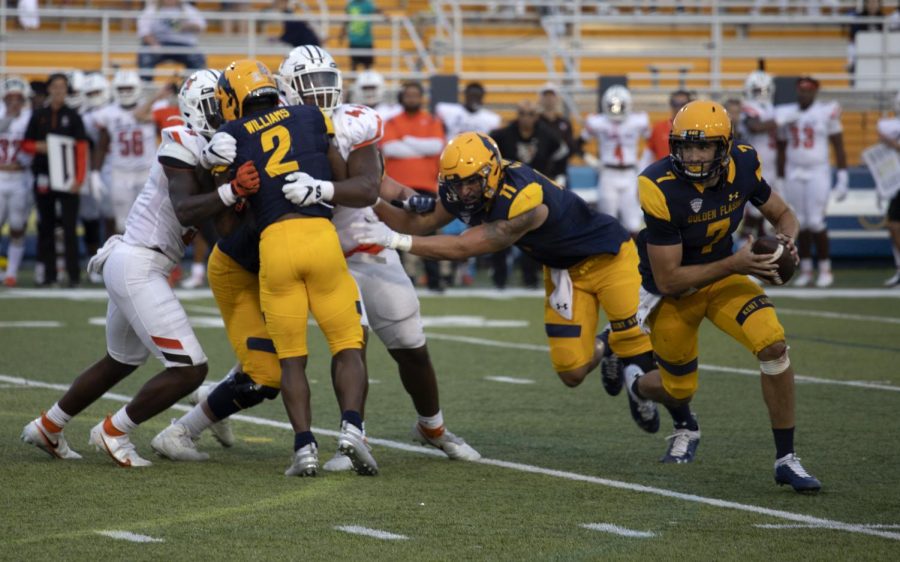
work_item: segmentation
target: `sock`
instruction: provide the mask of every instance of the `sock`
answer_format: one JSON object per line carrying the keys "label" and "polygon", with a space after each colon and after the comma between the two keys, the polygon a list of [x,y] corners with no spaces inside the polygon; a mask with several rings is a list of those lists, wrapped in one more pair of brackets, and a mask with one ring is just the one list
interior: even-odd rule
{"label": "sock", "polygon": [[42,423],[46,429],[52,432],[60,432],[72,418],[60,408],[57,401],[42,417]]}
{"label": "sock", "polygon": [[209,418],[203,410],[202,406],[199,404],[192,408],[189,412],[176,421],[183,424],[187,429],[191,437],[197,437],[207,428],[215,422]]}
{"label": "sock", "polygon": [[445,431],[443,418],[441,409],[437,412],[434,416],[418,416],[418,424],[421,431],[431,438],[439,438]]}
{"label": "sock", "polygon": [[825,273],[831,273],[831,259],[819,259],[819,268],[820,272]]}
{"label": "sock", "polygon": [[204,263],[200,262],[193,262],[191,268],[191,277],[194,278],[201,279],[205,277],[206,268]]}
{"label": "sock", "polygon": [[296,433],[295,436],[294,450],[295,452],[304,447],[310,444],[315,444],[317,447],[317,442],[314,437],[313,433],[310,431],[304,431],[306,432]]}
{"label": "sock", "polygon": [[699,427],[696,420],[691,411],[689,405],[676,406],[678,407],[665,406],[672,417],[675,429],[686,429],[692,431],[698,431]]}
{"label": "sock", "polygon": [[353,425],[362,431],[363,425],[362,418],[359,412],[351,410],[345,410],[342,414],[342,421],[346,421],[348,423]]}
{"label": "sock", "polygon": [[801,272],[810,273],[813,271],[813,262],[812,258],[801,258],[800,263],[800,268]]}
{"label": "sock", "polygon": [[8,260],[6,276],[14,278],[17,276],[17,272],[23,258],[25,251],[24,239],[15,241],[11,240],[10,241],[8,249]]}
{"label": "sock", "polygon": [[104,424],[104,430],[109,434],[113,436],[120,436],[129,433],[139,425],[130,419],[126,411],[126,407],[123,406],[121,409],[116,412],[113,416],[108,418]]}
{"label": "sock", "polygon": [[900,270],[900,248],[894,247],[892,247],[892,249],[895,265],[897,268],[899,272]]}
{"label": "sock", "polygon": [[780,429],[772,428],[772,430],[776,447],[776,459],[782,458],[794,452],[794,428]]}
{"label": "sock", "polygon": [[641,400],[647,399],[641,395],[638,389],[638,385],[639,379],[643,376],[644,372],[640,367],[635,364],[630,364],[625,367],[623,371],[623,375],[625,378],[625,383],[634,398]]}

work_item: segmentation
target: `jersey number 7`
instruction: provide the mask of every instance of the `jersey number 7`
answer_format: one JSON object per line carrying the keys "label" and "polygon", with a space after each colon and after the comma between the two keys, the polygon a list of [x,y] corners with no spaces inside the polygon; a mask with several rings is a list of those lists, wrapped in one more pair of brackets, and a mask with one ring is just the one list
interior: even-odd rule
{"label": "jersey number 7", "polygon": [[279,125],[263,132],[260,138],[262,149],[266,153],[274,151],[266,163],[265,170],[270,177],[275,177],[299,170],[299,165],[295,160],[283,161],[290,148],[291,144],[290,134],[287,128]]}

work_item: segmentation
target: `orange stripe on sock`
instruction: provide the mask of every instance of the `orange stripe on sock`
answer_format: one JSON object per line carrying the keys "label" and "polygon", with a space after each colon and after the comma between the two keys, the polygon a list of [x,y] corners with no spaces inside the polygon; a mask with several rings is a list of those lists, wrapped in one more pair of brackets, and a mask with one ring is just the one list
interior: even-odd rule
{"label": "orange stripe on sock", "polygon": [[104,421],[103,426],[104,431],[109,435],[115,437],[119,437],[125,435],[125,433],[114,426],[110,416],[107,416]]}
{"label": "orange stripe on sock", "polygon": [[419,428],[422,433],[427,437],[434,439],[440,438],[445,432],[445,427],[442,425],[436,429],[429,428],[420,423],[419,424]]}
{"label": "orange stripe on sock", "polygon": [[60,427],[54,423],[47,417],[45,413],[42,412],[41,423],[47,431],[55,433],[61,432],[63,428]]}

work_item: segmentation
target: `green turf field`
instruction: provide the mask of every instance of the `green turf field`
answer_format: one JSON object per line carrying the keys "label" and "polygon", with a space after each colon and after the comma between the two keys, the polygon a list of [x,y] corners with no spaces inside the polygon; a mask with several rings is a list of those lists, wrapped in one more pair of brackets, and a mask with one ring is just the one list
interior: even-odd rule
{"label": "green turf field", "polygon": [[[0,490],[0,558],[9,560],[70,559],[403,560],[533,560],[666,559],[899,560],[900,551],[900,295],[875,297],[861,290],[836,298],[803,298],[818,292],[779,294],[773,297],[789,334],[792,362],[799,376],[797,451],[807,469],[823,481],[824,490],[816,496],[801,496],[772,482],[774,450],[753,357],[708,324],[701,333],[701,387],[694,403],[703,435],[694,465],[659,465],[670,423],[654,436],[641,432],[629,418],[626,396],[607,397],[595,372],[579,389],[565,388],[551,371],[543,334],[541,300],[535,297],[422,297],[447,426],[483,453],[480,463],[453,462],[411,444],[407,436],[416,415],[387,354],[376,340],[369,351],[371,385],[366,424],[382,474],[374,478],[328,473],[311,480],[284,477],[293,441],[280,400],[261,405],[234,423],[239,443],[223,450],[207,435],[199,445],[212,455],[206,463],[178,464],[152,456],[148,441],[181,411],[172,410],[141,426],[133,435],[140,454],[155,461],[148,469],[121,469],[86,445],[89,429],[108,412],[114,412],[160,366],[153,360],[115,389],[120,397],[100,400],[65,429],[71,446],[85,457],[79,461],[57,461],[18,440],[23,425],[53,404],[80,370],[103,355],[105,303],[99,290],[79,292],[0,291]],[[333,452],[338,419],[323,338],[313,329],[310,374],[321,463]],[[234,362],[211,298],[184,300],[210,361],[210,380],[220,378]],[[362,536],[341,529],[352,526],[378,531],[378,536]],[[115,540],[99,531],[127,531],[131,540]],[[859,274],[845,277],[848,287],[864,285]],[[884,275],[869,275],[869,287]]]}

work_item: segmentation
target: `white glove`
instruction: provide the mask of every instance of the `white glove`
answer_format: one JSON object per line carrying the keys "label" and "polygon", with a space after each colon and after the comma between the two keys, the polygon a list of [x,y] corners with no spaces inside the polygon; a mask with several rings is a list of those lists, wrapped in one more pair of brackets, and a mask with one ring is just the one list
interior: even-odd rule
{"label": "white glove", "polygon": [[837,170],[835,183],[833,189],[835,196],[835,200],[838,202],[845,200],[849,192],[849,175],[846,169]]}
{"label": "white glove", "polygon": [[332,182],[328,181],[318,180],[303,172],[293,172],[285,177],[286,182],[282,190],[288,200],[297,205],[303,207],[330,201],[334,194],[334,187]]}
{"label": "white glove", "polygon": [[354,239],[361,244],[371,244],[403,251],[409,251],[412,245],[412,236],[395,232],[382,222],[356,222],[351,225],[351,231]]}
{"label": "white glove", "polygon": [[201,150],[200,161],[201,165],[206,169],[211,169],[216,166],[229,166],[234,160],[236,156],[236,139],[227,133],[220,132],[215,134],[207,145]]}
{"label": "white glove", "polygon": [[90,192],[94,199],[99,203],[107,192],[108,192],[105,183],[102,178],[101,172],[96,170],[91,172],[89,184]]}

